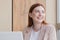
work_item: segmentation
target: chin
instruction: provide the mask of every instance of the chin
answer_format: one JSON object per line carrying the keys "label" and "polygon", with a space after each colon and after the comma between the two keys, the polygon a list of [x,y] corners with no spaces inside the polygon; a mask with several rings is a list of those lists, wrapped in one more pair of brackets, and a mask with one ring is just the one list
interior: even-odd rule
{"label": "chin", "polygon": [[42,23],[43,20],[39,20],[36,22],[41,23]]}

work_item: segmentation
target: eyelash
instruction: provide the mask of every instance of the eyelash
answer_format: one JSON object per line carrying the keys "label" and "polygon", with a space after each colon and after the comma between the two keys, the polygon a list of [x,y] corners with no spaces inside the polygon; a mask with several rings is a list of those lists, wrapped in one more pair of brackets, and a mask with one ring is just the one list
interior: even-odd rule
{"label": "eyelash", "polygon": [[[40,11],[35,11],[36,13]],[[44,13],[44,11],[41,12]]]}
{"label": "eyelash", "polygon": [[40,11],[35,11],[36,13]]}
{"label": "eyelash", "polygon": [[41,12],[44,13],[44,11]]}

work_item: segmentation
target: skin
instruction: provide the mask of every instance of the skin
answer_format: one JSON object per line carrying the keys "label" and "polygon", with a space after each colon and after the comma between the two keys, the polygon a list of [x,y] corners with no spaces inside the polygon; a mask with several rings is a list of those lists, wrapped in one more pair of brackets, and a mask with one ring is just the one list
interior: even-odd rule
{"label": "skin", "polygon": [[42,21],[45,20],[45,9],[41,6],[37,6],[39,7],[34,8],[31,14],[30,12],[29,15],[33,20],[33,25],[34,23],[33,27],[34,26],[33,30],[34,28],[34,31],[38,31],[40,29]]}

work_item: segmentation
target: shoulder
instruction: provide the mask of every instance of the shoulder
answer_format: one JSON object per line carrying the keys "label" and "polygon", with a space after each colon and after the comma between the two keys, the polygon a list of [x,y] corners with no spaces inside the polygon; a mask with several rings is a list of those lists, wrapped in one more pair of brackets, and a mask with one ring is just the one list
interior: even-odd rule
{"label": "shoulder", "polygon": [[52,24],[47,24],[47,27],[51,29],[54,29],[56,27]]}
{"label": "shoulder", "polygon": [[51,24],[47,24],[47,30],[52,31],[56,31],[56,30],[55,26]]}

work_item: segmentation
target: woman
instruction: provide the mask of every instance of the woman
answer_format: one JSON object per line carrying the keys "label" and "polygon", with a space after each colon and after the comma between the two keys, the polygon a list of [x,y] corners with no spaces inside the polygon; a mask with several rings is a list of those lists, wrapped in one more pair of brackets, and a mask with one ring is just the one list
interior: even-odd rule
{"label": "woman", "polygon": [[44,6],[42,4],[36,3],[38,4],[33,4],[30,9],[29,11],[28,18],[28,25],[26,29],[25,27],[25,30],[23,32],[23,39],[26,40],[57,40],[56,37],[56,31],[54,26],[50,24],[48,24],[45,20],[46,12],[45,14],[46,11],[44,10],[46,10]]}

